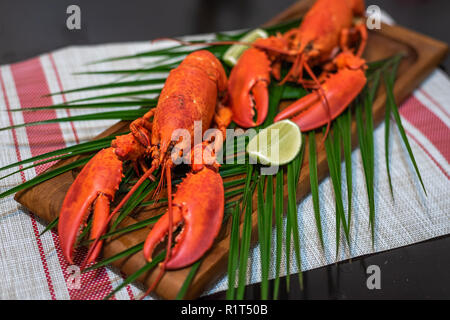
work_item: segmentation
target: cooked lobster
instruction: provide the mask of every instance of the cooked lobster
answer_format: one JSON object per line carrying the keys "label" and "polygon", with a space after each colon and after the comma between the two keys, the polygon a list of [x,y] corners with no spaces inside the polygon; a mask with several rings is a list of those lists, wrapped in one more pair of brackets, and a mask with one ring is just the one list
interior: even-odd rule
{"label": "cooked lobster", "polygon": [[[276,120],[284,119],[288,116],[297,115],[293,118],[303,132],[328,124],[343,111],[364,86],[366,79],[364,75],[365,62],[361,58],[367,40],[367,31],[362,18],[365,9],[363,0],[317,0],[305,16],[300,26],[285,33],[257,40],[243,53],[230,74],[228,85],[231,106],[233,113],[233,120],[239,125],[246,128],[259,125],[265,120],[268,110],[268,87],[271,75],[279,81],[281,77],[281,66],[284,61],[293,64],[281,83],[292,81],[315,91],[291,105],[278,116]],[[323,70],[317,77],[311,68],[318,66]],[[356,41],[360,41],[357,49],[350,49]],[[309,79],[304,76],[309,74]]]}
{"label": "cooked lobster", "polygon": [[[130,126],[131,133],[116,138],[109,148],[99,151],[81,171],[68,191],[61,209],[58,227],[63,254],[69,262],[73,263],[74,246],[81,227],[87,219],[92,209],[93,219],[90,238],[96,240],[91,243],[86,260],[87,263],[93,262],[100,252],[102,243],[98,238],[104,234],[110,220],[145,179],[154,179],[153,174],[160,167],[161,181],[166,180],[168,196],[168,211],[153,227],[146,239],[143,252],[147,260],[151,260],[153,249],[168,233],[168,241],[166,258],[162,265],[163,269],[175,269],[187,266],[199,259],[211,246],[221,227],[224,209],[224,191],[222,179],[218,172],[219,165],[214,160],[214,151],[208,161],[196,157],[191,166],[191,171],[179,185],[172,199],[172,179],[171,172],[180,157],[192,157],[197,149],[200,153],[221,139],[212,139],[194,145],[190,140],[173,139],[174,132],[178,129],[185,129],[193,138],[195,121],[201,121],[202,135],[215,122],[219,130],[224,134],[227,126],[231,121],[231,110],[221,105],[220,100],[227,87],[227,77],[219,60],[208,51],[200,50],[189,54],[178,67],[171,71],[162,90],[157,106],[142,117],[132,122]],[[136,170],[144,172],[138,181],[111,213],[110,207],[123,176],[123,165],[124,161],[132,161]],[[175,227],[183,223],[184,229],[177,238],[177,242],[172,249],[172,233]],[[176,146],[181,149],[187,147],[191,149],[188,155],[174,152]]]}

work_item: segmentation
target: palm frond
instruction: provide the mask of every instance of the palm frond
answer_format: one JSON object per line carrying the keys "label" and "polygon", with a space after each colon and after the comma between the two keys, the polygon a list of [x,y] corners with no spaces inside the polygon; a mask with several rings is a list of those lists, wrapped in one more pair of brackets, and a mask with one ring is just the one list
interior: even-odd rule
{"label": "palm frond", "polygon": [[277,173],[276,178],[275,204],[275,211],[276,233],[276,242],[275,277],[274,283],[273,298],[276,299],[278,298],[279,290],[279,284],[280,278],[279,278],[281,266],[282,243],[283,231],[283,221],[284,191],[284,183],[283,179],[284,175],[284,170],[282,166]]}
{"label": "palm frond", "polygon": [[404,144],[408,152],[408,154],[413,165],[416,173],[418,177],[425,194],[427,194],[423,181],[414,156],[407,137],[404,129],[395,99],[393,91],[396,73],[401,57],[395,57],[390,70],[389,71],[385,71],[384,76],[386,86],[387,96],[387,103],[389,106],[389,108],[393,115],[397,125]]}
{"label": "palm frond", "polygon": [[190,270],[177,295],[175,299],[180,300],[184,298],[192,281],[196,274],[203,260],[202,258],[201,260],[200,260],[193,264]]}
{"label": "palm frond", "polygon": [[100,120],[126,120],[131,121],[143,116],[149,110],[143,109],[130,109],[132,110],[120,111],[113,111],[96,113],[74,116],[58,118],[40,121],[23,123],[7,127],[0,128],[0,131],[9,130],[24,127],[46,124],[53,123],[68,122],[77,121]]}
{"label": "palm frond", "polygon": [[324,244],[322,228],[320,213],[319,196],[319,189],[317,171],[317,164],[316,143],[315,132],[311,131],[309,134],[309,166],[310,182],[314,213],[316,224],[317,229],[320,241],[322,248],[324,248]]}

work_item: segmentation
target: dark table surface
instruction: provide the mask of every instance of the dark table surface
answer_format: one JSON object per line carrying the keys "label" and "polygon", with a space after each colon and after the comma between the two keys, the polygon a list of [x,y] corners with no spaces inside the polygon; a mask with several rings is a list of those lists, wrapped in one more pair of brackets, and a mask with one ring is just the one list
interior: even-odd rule
{"label": "dark table surface", "polygon": [[[69,45],[149,40],[156,38],[255,27],[262,24],[295,2],[294,0],[171,0],[159,1],[137,0],[87,0],[83,1],[71,0],[0,0],[0,64],[12,63]],[[409,246],[367,256],[304,272],[304,291],[300,290],[296,276],[291,277],[291,290],[286,294],[284,278],[281,282],[281,299],[337,299],[354,298],[359,299],[450,298],[450,237],[446,236]],[[366,0],[366,5],[375,4],[387,12],[401,25],[450,43],[450,0]],[[68,30],[66,26],[66,9],[72,3],[81,7],[81,30]],[[381,270],[381,290],[368,290],[366,283],[367,275],[366,270],[368,265],[378,265]],[[249,286],[246,292],[246,299],[259,299],[259,284]],[[225,298],[224,293],[218,293],[203,299],[216,299]],[[450,60],[448,57],[440,67],[450,71]]]}

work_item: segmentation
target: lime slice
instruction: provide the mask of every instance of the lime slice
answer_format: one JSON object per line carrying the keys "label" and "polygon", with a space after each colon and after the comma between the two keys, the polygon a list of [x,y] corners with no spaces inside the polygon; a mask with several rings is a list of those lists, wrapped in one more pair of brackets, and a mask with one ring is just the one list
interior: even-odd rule
{"label": "lime slice", "polygon": [[293,160],[300,150],[302,143],[302,136],[299,127],[293,122],[289,120],[284,120],[275,123],[262,130],[255,136],[251,140],[247,146],[247,151],[250,157],[264,165],[283,165]]}
{"label": "lime slice", "polygon": [[[235,44],[230,47],[225,53],[223,57],[224,62],[232,68],[237,62],[239,58],[244,51],[249,48],[248,46]],[[260,29],[256,29],[251,31],[242,37],[239,41],[244,42],[251,43],[260,38],[267,38],[268,34],[264,30]]]}

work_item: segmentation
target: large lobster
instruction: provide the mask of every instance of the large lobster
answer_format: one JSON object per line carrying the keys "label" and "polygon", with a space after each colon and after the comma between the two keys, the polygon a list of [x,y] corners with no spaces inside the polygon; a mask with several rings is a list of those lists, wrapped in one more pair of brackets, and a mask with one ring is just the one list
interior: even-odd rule
{"label": "large lobster", "polygon": [[[363,0],[317,0],[305,16],[300,26],[283,34],[257,40],[242,55],[230,73],[229,82],[230,105],[233,112],[233,120],[239,125],[246,128],[259,125],[265,120],[268,110],[268,86],[271,74],[280,81],[281,65],[284,60],[293,64],[282,82],[293,81],[315,91],[290,105],[276,117],[275,122],[291,116],[303,132],[328,124],[342,112],[363,88],[366,82],[364,71],[366,65],[361,56],[366,44],[367,32],[364,22],[354,17],[363,18],[365,8]],[[314,75],[312,68],[316,66],[321,66],[322,72],[319,76]],[[349,48],[354,42],[358,37],[360,42],[357,51]],[[305,73],[309,75],[310,79],[305,79]]]}
{"label": "large lobster", "polygon": [[[194,122],[201,121],[202,136],[206,129],[210,128],[213,120],[223,135],[231,119],[231,110],[218,102],[227,87],[226,73],[218,59],[208,51],[202,50],[189,54],[177,68],[171,71],[165,83],[156,108],[130,124],[131,133],[115,138],[110,148],[104,149],[97,153],[81,171],[68,191],[61,209],[58,227],[63,254],[69,262],[73,263],[74,246],[81,227],[93,208],[93,219],[90,238],[95,240],[91,245],[86,259],[87,263],[93,262],[101,250],[101,242],[98,238],[103,235],[111,218],[123,205],[140,184],[148,178],[154,179],[153,174],[157,168],[161,168],[161,181],[166,180],[168,196],[168,212],[154,225],[147,238],[143,249],[146,260],[151,260],[153,249],[168,233],[168,241],[166,258],[162,265],[162,269],[178,269],[191,264],[201,257],[211,246],[221,227],[224,209],[224,193],[223,182],[212,152],[209,161],[203,161],[197,157],[191,166],[191,171],[179,185],[172,200],[171,179],[171,171],[179,157],[191,157],[195,150],[202,151],[218,141],[209,140],[196,145],[191,144],[191,139],[172,139],[175,130],[184,129],[194,137]],[[110,213],[110,207],[123,176],[123,161],[132,161],[137,171],[144,170],[140,179],[116,207],[114,211]],[[172,233],[175,227],[183,223],[185,223],[175,245],[172,249]],[[178,152],[172,152],[176,147],[192,149],[187,156]],[[151,164],[147,167],[146,159],[151,159]]]}

